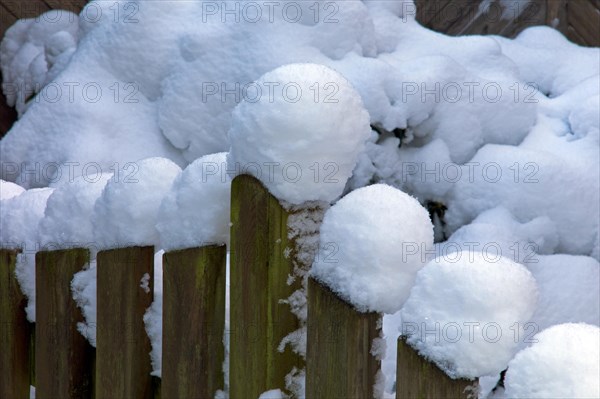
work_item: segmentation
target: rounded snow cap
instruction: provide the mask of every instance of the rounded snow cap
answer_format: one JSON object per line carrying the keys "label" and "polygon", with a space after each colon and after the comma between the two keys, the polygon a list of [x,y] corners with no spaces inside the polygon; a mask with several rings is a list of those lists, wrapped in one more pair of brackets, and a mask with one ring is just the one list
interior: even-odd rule
{"label": "rounded snow cap", "polygon": [[407,336],[407,342],[427,358],[433,361],[452,378],[474,378],[486,375],[496,375],[504,370],[531,328],[526,325],[535,310],[537,299],[537,289],[535,281],[530,272],[523,266],[503,257],[474,251],[462,251],[433,259],[418,273],[413,289],[401,312],[403,335]]}
{"label": "rounded snow cap", "polygon": [[166,250],[173,250],[211,244],[225,244],[229,242],[230,199],[231,181],[226,172],[226,153],[216,153],[199,158],[185,168],[181,174],[176,178],[170,191],[162,201],[159,211],[157,229],[160,234],[161,247]]}
{"label": "rounded snow cap", "polygon": [[309,200],[333,201],[340,196],[370,133],[370,119],[359,95],[344,77],[330,68],[315,64],[290,64],[276,69],[264,75],[257,81],[245,86],[243,100],[234,110],[230,132],[231,149],[228,158],[228,169],[241,173],[252,174],[263,182],[273,195],[292,204],[299,204]]}
{"label": "rounded snow cap", "polygon": [[506,392],[506,397],[515,398],[542,398],[546,399],[557,398],[600,398],[600,385],[598,379],[600,372],[600,329],[596,326],[581,323],[577,324],[570,323],[552,326],[535,336],[533,345],[519,352],[509,364],[505,380]]}
{"label": "rounded snow cap", "polygon": [[320,244],[318,256],[312,267],[312,275],[362,312],[370,311],[394,313],[400,309],[408,296],[417,272],[425,263],[420,250],[433,247],[433,227],[427,212],[416,199],[395,188],[382,184],[376,184],[353,191],[341,199],[326,212],[320,231]]}
{"label": "rounded snow cap", "polygon": [[180,167],[170,160],[165,158],[154,157],[145,159],[135,163],[128,163],[109,180],[95,204],[92,216],[92,222],[94,229],[94,238],[99,249],[115,248],[136,245],[157,245],[159,241],[159,234],[156,228],[159,208],[163,198],[169,191],[175,178],[181,173]]}

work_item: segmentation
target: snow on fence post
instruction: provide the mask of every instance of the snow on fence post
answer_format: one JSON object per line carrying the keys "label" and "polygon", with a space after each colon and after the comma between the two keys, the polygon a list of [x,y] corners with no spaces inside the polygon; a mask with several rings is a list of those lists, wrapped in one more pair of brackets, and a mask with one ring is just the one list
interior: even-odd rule
{"label": "snow on fence post", "polygon": [[295,275],[291,257],[285,257],[285,249],[290,247],[287,223],[289,214],[257,179],[248,175],[240,175],[233,180],[231,194],[231,215],[230,302],[230,398],[235,399],[258,397],[264,392],[273,389],[285,390],[285,376],[295,367],[302,369],[304,361],[288,347],[282,353],[278,349],[283,338],[300,327],[300,322],[290,311],[289,305],[281,302],[301,287],[301,280],[288,285],[288,276]]}
{"label": "snow on fence post", "polygon": [[473,397],[474,390],[473,386],[477,384],[473,381],[465,379],[452,379],[443,371],[433,363],[420,355],[411,347],[405,341],[407,337],[402,336],[398,337],[397,356],[396,381],[396,399],[415,398],[446,398],[465,399]]}
{"label": "snow on fence post", "polygon": [[226,245],[211,245],[168,252],[163,255],[163,314],[162,371],[161,394],[163,398],[213,398],[218,389],[224,389],[223,363],[225,355],[223,341],[225,318]]}
{"label": "snow on fence post", "polygon": [[26,320],[25,308],[27,301],[21,291],[15,275],[15,269],[17,257],[19,250],[0,249],[0,398],[29,398],[30,374],[29,352],[30,348],[30,323]]}
{"label": "snow on fence post", "polygon": [[100,251],[97,256],[97,312],[96,399],[132,398],[149,399],[153,398],[151,373],[152,369],[150,359],[151,344],[144,327],[143,316],[153,300],[154,258],[154,246],[131,247]]}
{"label": "snow on fence post", "polygon": [[88,264],[90,255],[87,249],[78,248],[65,250],[41,251],[36,254],[36,328],[35,353],[36,397],[41,399],[48,398],[83,398],[92,396],[92,369],[94,354],[93,348],[79,332],[77,328],[77,323],[85,321],[71,294],[71,282],[75,273],[79,272]]}
{"label": "snow on fence post", "polygon": [[312,278],[309,278],[308,289],[308,304],[306,394],[306,398],[373,398],[377,377],[381,362],[372,351],[373,341],[381,336],[382,315],[375,312],[362,313],[339,297],[329,289]]}

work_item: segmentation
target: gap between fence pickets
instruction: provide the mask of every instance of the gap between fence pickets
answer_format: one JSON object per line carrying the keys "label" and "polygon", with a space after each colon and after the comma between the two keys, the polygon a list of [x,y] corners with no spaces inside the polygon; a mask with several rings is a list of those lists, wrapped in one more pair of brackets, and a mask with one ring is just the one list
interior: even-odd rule
{"label": "gap between fence pickets", "polygon": [[[279,344],[278,351],[282,353],[289,344],[292,350],[306,361],[308,301],[307,297],[308,283],[308,277],[310,269],[319,249],[319,231],[325,212],[330,207],[328,203],[321,201],[310,201],[300,205],[294,205],[284,202],[280,203],[289,213],[287,225],[288,229],[288,236],[291,246],[284,249],[284,256],[292,260],[294,274],[288,276],[287,284],[291,285],[298,279],[301,283],[301,288],[293,292],[288,298],[280,300],[280,303],[288,304],[292,313],[300,320],[300,328],[288,334]],[[286,389],[298,398],[305,397],[305,370],[294,367],[286,376]]]}

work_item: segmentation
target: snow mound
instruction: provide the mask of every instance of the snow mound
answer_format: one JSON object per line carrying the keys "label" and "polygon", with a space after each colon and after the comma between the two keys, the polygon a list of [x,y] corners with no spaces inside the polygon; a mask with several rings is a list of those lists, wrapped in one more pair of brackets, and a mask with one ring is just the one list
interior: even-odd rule
{"label": "snow mound", "polygon": [[77,47],[79,17],[75,14],[62,10],[50,10],[35,18],[19,20],[7,30],[0,46],[0,67],[4,81],[2,87],[8,106],[15,106],[20,116],[27,110],[30,97],[41,91],[44,86],[63,70]]}
{"label": "snow mound", "polygon": [[96,200],[100,197],[104,188],[109,180],[113,175],[109,173],[86,175],[75,178],[72,182],[66,182],[57,186],[48,200],[44,215],[39,225],[39,235],[41,245],[50,247],[54,249],[63,248],[86,247],[94,247],[94,236],[91,218]]}
{"label": "snow mound", "polygon": [[341,199],[326,212],[320,231],[320,243],[318,255],[311,270],[312,275],[362,312],[371,311],[393,313],[399,310],[408,296],[417,272],[425,263],[421,251],[425,248],[433,248],[433,228],[427,212],[414,198],[390,186],[378,184],[353,191]]}
{"label": "snow mound", "polygon": [[537,256],[525,265],[531,271],[536,280],[539,291],[538,306],[531,320],[535,324],[536,332],[543,330],[553,325],[565,323],[585,323],[595,325],[600,325],[600,263],[592,257],[557,254],[558,255]]}
{"label": "snow mound", "polygon": [[175,180],[170,192],[165,196],[159,209],[158,222],[156,227],[160,234],[161,247],[166,250],[171,250],[213,244],[226,244],[229,240],[229,218],[231,181],[226,171],[227,164],[226,153],[219,153],[202,157],[187,166]]}
{"label": "snow mound", "polygon": [[331,202],[340,196],[370,133],[369,116],[364,108],[360,97],[347,80],[338,73],[324,66],[312,64],[293,64],[278,68],[262,76],[255,84],[254,100],[246,99],[235,108],[230,131],[231,148],[228,158],[228,169],[254,175],[262,181],[273,195],[292,204],[300,204],[306,201],[317,200]]}
{"label": "snow mound", "polygon": [[258,399],[282,399],[286,398],[286,397],[283,392],[279,389],[273,389],[275,390],[270,390],[262,393],[259,397]]}
{"label": "snow mound", "polygon": [[525,267],[506,258],[499,257],[492,259],[478,252],[462,251],[451,257],[439,257],[429,262],[417,275],[415,284],[402,310],[402,333],[407,336],[407,342],[427,358],[434,362],[452,378],[474,378],[486,375],[496,375],[504,369],[516,351],[523,336],[523,328],[535,311],[537,292],[535,280]]}
{"label": "snow mound", "polygon": [[166,158],[149,158],[136,163],[130,163],[127,169],[119,170],[108,183],[95,204],[92,216],[92,222],[94,230],[94,239],[99,249],[104,249],[128,246],[145,245],[157,245],[159,241],[159,234],[156,227],[158,212],[163,197],[168,193],[174,180],[181,170],[176,164]]}
{"label": "snow mound", "polygon": [[541,399],[584,398],[600,398],[600,331],[599,327],[582,324],[573,324],[569,323],[551,327],[536,335],[537,342],[530,347],[519,352],[509,364],[505,379],[506,397],[513,398]]}
{"label": "snow mound", "polygon": [[14,183],[2,180],[0,180],[0,200],[4,200],[12,198],[19,195],[25,191],[24,188]]}

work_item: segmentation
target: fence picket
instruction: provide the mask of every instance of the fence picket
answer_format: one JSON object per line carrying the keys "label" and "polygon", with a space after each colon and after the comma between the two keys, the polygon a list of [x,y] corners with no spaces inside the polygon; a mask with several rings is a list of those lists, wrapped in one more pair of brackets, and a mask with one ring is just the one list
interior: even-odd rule
{"label": "fence picket", "polygon": [[283,338],[300,327],[299,320],[290,312],[289,305],[280,302],[300,288],[300,280],[288,285],[288,276],[293,274],[292,259],[288,255],[291,245],[288,238],[287,222],[289,214],[258,180],[248,175],[240,175],[233,179],[231,201],[231,285],[230,386],[230,399],[256,398],[265,391],[273,389],[285,389],[285,376],[294,367],[303,368],[303,360],[288,348],[279,353],[278,348]]}
{"label": "fence picket", "polygon": [[36,254],[36,325],[35,352],[36,398],[42,399],[59,398],[90,398],[92,393],[92,378],[93,348],[77,330],[77,323],[85,320],[71,295],[71,283],[74,274],[82,270],[89,261],[89,251],[85,249],[72,249],[68,250],[43,251]]}
{"label": "fence picket", "polygon": [[[152,382],[150,374],[152,370],[149,354],[151,350],[150,341],[146,333],[143,318],[145,311],[153,302],[154,256],[154,248],[150,246],[113,249],[99,252],[97,258],[97,333],[96,380],[96,399],[132,398],[141,399],[151,399],[153,395]],[[148,283],[145,287],[142,283],[143,279]]]}
{"label": "fence picket", "polygon": [[434,364],[418,354],[416,351],[405,342],[405,337],[398,337],[397,356],[396,399],[415,398],[448,398],[465,399],[475,397],[474,394],[477,390],[477,381],[471,381],[463,379],[452,379]]}
{"label": "fence picket", "polygon": [[307,359],[306,374],[306,398],[373,398],[377,374],[380,367],[380,361],[372,353],[374,339],[380,337],[381,315],[377,313],[362,313],[341,299],[329,289],[309,277],[308,289]]}
{"label": "fence picket", "polygon": [[30,323],[26,320],[25,308],[27,301],[21,291],[15,275],[15,269],[17,257],[19,250],[0,249],[0,398],[29,398],[30,383],[29,362],[30,356],[29,352],[30,344]]}
{"label": "fence picket", "polygon": [[225,318],[226,247],[214,245],[165,253],[163,257],[163,342],[161,394],[163,398],[185,398],[194,399],[213,398],[217,390],[224,389],[224,380],[222,368],[225,354],[223,342]]}

